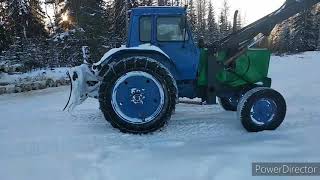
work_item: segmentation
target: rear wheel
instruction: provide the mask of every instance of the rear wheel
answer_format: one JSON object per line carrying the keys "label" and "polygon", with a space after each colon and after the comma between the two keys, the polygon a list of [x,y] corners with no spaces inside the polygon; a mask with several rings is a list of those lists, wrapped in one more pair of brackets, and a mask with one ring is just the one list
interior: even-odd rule
{"label": "rear wheel", "polygon": [[145,57],[132,57],[120,61],[108,70],[105,76],[99,91],[99,95],[100,107],[106,119],[111,123],[113,127],[120,129],[122,132],[137,133],[136,134],[153,132],[161,128],[170,118],[175,107],[177,90],[176,88],[175,81],[166,68],[158,62],[152,59]]}
{"label": "rear wheel", "polygon": [[274,130],[280,126],[284,119],[286,114],[286,103],[282,95],[278,92],[270,88],[260,87],[251,90],[246,93],[242,98],[238,106],[238,117],[241,121],[245,129],[250,132],[257,132],[265,130]]}

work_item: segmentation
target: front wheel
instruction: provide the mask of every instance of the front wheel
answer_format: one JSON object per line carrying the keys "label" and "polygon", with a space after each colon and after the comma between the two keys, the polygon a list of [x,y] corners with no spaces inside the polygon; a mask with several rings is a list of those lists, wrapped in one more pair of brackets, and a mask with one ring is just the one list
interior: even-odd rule
{"label": "front wheel", "polygon": [[155,131],[161,128],[170,118],[175,107],[177,90],[176,88],[175,81],[168,70],[158,62],[152,59],[145,57],[132,57],[120,61],[110,68],[104,77],[103,83],[100,88],[99,95],[100,107],[106,119],[111,123],[113,127],[120,129],[123,132],[135,133],[136,134],[147,133]]}
{"label": "front wheel", "polygon": [[240,119],[243,126],[247,131],[252,132],[257,132],[265,130],[274,130],[278,128],[284,120],[286,113],[286,104],[285,100],[282,95],[278,92],[270,88],[260,87],[253,89],[249,91],[242,97],[238,106],[238,118]]}

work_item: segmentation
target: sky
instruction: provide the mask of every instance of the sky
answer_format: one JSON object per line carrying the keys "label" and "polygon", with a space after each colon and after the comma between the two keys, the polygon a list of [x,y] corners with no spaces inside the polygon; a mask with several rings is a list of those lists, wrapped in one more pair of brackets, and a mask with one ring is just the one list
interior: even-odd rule
{"label": "sky", "polygon": [[[233,16],[234,11],[238,9],[242,14],[245,18],[246,24],[248,24],[257,20],[274,11],[280,7],[285,1],[286,0],[228,0],[230,7],[230,16]],[[212,0],[212,1],[216,6],[216,12],[220,12],[223,2],[223,0]]]}

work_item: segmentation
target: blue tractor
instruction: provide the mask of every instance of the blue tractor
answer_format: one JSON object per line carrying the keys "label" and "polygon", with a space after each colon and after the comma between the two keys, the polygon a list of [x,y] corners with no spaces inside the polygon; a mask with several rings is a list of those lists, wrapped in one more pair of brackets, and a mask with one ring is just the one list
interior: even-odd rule
{"label": "blue tractor", "polygon": [[304,10],[316,4],[320,0],[287,0],[282,7],[265,17],[239,30],[235,31],[227,37],[219,41],[205,45],[202,40],[196,45],[186,17],[186,9],[181,7],[139,7],[131,10],[127,44],[120,47],[112,49],[105,54],[98,63],[92,63],[86,62],[80,66],[72,68],[69,72],[71,83],[71,93],[65,109],[71,110],[89,97],[99,99],[100,107],[107,121],[123,132],[139,134],[149,133],[160,129],[170,118],[175,109],[180,97],[194,98],[200,97],[209,104],[215,103],[217,97],[225,110],[238,112],[238,117],[247,131],[252,132],[275,129],[283,122],[286,112],[286,103],[281,94],[271,88],[271,79],[267,78],[270,58],[270,52],[266,49],[255,49],[256,37],[268,36],[275,25]]}

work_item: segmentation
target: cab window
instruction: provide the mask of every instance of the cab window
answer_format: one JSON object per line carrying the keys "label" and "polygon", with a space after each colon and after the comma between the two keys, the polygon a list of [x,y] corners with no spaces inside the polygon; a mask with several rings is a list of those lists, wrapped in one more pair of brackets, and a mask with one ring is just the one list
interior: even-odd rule
{"label": "cab window", "polygon": [[188,40],[188,34],[186,30],[186,25],[185,20],[183,16],[179,16],[175,17],[158,17],[157,20],[157,40],[160,41],[181,41]]}
{"label": "cab window", "polygon": [[152,20],[151,16],[142,16],[140,19],[140,33],[139,31],[140,37],[140,41],[145,42],[150,42],[151,40],[151,36],[152,32],[151,27],[152,29]]}

